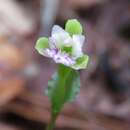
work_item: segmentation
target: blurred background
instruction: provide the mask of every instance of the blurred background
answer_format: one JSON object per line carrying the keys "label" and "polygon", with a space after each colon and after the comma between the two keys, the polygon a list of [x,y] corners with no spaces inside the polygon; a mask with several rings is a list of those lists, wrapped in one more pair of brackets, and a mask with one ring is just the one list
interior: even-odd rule
{"label": "blurred background", "polygon": [[47,97],[44,95],[44,91],[47,85],[47,82],[56,69],[56,65],[53,61],[38,54],[34,48],[37,38],[41,36],[48,36],[53,25],[57,24],[63,27],[67,19],[76,18],[81,22],[84,28],[84,33],[86,36],[86,41],[83,48],[85,53],[89,54],[91,60],[86,70],[80,71],[81,79],[81,90],[75,102],[66,105],[56,123],[56,130],[130,130],[130,1],[128,0],[0,0],[0,130],[44,130],[49,120],[49,116],[50,104]]}

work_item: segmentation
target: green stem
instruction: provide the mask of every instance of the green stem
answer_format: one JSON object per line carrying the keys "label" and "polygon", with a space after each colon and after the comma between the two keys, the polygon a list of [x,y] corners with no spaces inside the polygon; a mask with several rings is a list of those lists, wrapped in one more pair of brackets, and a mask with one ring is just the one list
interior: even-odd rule
{"label": "green stem", "polygon": [[58,112],[52,112],[51,117],[51,119],[46,129],[47,130],[53,130],[53,129],[55,125],[56,120],[59,113],[60,112],[56,113]]}

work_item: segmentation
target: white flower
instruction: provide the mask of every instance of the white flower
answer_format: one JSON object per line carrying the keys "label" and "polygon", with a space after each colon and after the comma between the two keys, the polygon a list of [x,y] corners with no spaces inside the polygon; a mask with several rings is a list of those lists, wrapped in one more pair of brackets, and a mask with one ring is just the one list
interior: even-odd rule
{"label": "white flower", "polygon": [[[44,56],[52,58],[56,63],[60,63],[70,67],[74,69],[80,69],[85,68],[88,60],[88,56],[84,55],[82,51],[82,47],[85,40],[85,37],[83,35],[79,34],[80,35],[76,34],[71,36],[71,35],[59,26],[58,25],[54,25],[52,29],[51,36],[50,38],[49,36],[48,42],[46,38],[43,38],[39,39],[36,45],[36,49],[38,50],[40,54],[44,55]],[[43,46],[45,40],[46,44],[44,45]]]}

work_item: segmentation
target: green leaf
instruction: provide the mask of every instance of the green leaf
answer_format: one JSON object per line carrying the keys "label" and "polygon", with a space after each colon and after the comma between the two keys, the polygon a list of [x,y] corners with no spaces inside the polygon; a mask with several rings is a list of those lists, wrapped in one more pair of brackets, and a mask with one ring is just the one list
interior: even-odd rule
{"label": "green leaf", "polygon": [[83,31],[82,27],[79,21],[75,19],[70,19],[72,20],[68,20],[66,23],[65,27],[65,31],[69,32],[71,36],[76,34],[80,34],[81,35]]}
{"label": "green leaf", "polygon": [[50,99],[52,104],[53,111],[57,111],[57,112],[61,110],[61,109],[64,104],[65,103],[71,101],[73,101],[75,98],[80,89],[80,80],[79,73],[76,71],[70,68],[63,65],[59,65],[58,70],[58,72],[57,72],[53,75],[51,80],[48,82],[48,86],[47,93],[46,93]]}
{"label": "green leaf", "polygon": [[42,51],[47,48],[49,47],[49,43],[48,38],[44,37],[40,38],[39,38],[36,43],[35,49],[41,54],[42,54]]}
{"label": "green leaf", "polygon": [[87,67],[89,60],[89,56],[85,55],[84,55],[81,57],[77,58],[76,63],[76,64],[71,67],[75,69],[77,70],[80,69],[85,69]]}
{"label": "green leaf", "polygon": [[74,70],[72,70],[70,75],[68,77],[66,81],[66,94],[64,100],[65,98],[65,102],[73,101],[76,97],[80,90],[80,78],[79,73]]}

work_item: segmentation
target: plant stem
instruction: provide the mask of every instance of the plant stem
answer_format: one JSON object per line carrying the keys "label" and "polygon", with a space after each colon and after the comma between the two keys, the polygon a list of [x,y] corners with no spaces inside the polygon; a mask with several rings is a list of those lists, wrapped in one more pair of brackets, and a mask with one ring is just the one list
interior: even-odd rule
{"label": "plant stem", "polygon": [[46,129],[47,130],[53,130],[53,129],[55,125],[56,120],[59,113],[60,112],[56,113],[58,112],[52,112],[51,117],[51,119]]}

